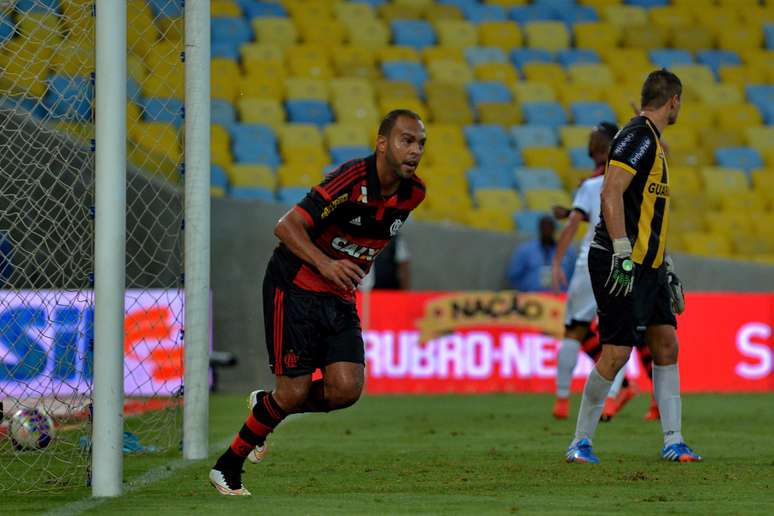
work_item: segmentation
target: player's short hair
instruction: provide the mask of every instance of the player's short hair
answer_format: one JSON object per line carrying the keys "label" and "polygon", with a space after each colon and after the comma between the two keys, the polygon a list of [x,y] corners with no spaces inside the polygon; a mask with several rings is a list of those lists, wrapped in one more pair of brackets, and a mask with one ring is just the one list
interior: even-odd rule
{"label": "player's short hair", "polygon": [[611,122],[603,121],[596,125],[593,130],[595,132],[604,135],[608,140],[612,141],[617,133],[619,129],[616,124]]}
{"label": "player's short hair", "polygon": [[411,118],[418,121],[421,121],[421,117],[414,111],[407,109],[395,109],[387,114],[381,122],[378,129],[378,135],[383,136],[389,136],[389,135],[393,128],[397,119],[403,116]]}
{"label": "player's short hair", "polygon": [[680,79],[673,73],[664,68],[650,73],[643,84],[641,92],[641,109],[654,108],[660,108],[675,95],[680,96],[682,91],[682,85]]}

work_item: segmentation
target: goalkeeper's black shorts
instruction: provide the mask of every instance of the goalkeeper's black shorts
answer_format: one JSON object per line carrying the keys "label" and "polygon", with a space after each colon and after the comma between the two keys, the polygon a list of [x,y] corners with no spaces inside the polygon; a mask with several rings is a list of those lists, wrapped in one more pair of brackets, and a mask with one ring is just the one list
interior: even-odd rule
{"label": "goalkeeper's black shorts", "polygon": [[665,324],[677,327],[676,319],[671,307],[671,299],[667,281],[666,271],[663,265],[658,269],[636,265],[633,292],[627,297],[611,295],[605,284],[610,273],[612,257],[611,252],[591,247],[588,256],[588,266],[594,295],[597,303],[600,343],[628,346],[642,346],[647,326]]}

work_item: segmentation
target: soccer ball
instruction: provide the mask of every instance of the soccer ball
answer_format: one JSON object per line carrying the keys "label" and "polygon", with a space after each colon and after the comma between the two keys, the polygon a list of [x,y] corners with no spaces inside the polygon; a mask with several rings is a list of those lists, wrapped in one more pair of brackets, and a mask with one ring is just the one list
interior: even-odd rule
{"label": "soccer ball", "polygon": [[43,410],[36,408],[19,409],[11,418],[9,431],[13,445],[20,450],[36,450],[46,448],[53,441],[55,431],[53,422],[50,416]]}

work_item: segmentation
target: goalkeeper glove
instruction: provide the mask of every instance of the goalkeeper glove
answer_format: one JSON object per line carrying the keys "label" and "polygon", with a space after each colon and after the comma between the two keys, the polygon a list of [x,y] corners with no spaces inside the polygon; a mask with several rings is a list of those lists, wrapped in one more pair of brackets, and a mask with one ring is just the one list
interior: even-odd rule
{"label": "goalkeeper glove", "polygon": [[669,288],[671,299],[671,306],[673,313],[678,315],[683,313],[685,309],[684,287],[681,281],[674,271],[674,265],[670,256],[666,256],[664,261],[667,275],[667,284]]}
{"label": "goalkeeper glove", "polygon": [[634,263],[631,258],[632,250],[631,244],[628,238],[618,238],[613,241],[613,254],[611,264],[610,273],[605,283],[605,288],[608,288],[611,295],[616,297],[620,295],[627,296],[632,292],[634,280]]}

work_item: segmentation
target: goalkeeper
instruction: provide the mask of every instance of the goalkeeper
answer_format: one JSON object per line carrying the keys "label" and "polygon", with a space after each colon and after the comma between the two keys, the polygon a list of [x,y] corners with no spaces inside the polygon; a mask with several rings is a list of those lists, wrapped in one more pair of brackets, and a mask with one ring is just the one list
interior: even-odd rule
{"label": "goalkeeper", "polygon": [[674,303],[670,285],[673,274],[665,260],[665,248],[669,215],[669,183],[667,162],[660,141],[661,131],[676,122],[681,104],[681,82],[675,74],[663,69],[648,74],[641,91],[641,110],[616,136],[612,144],[601,194],[602,216],[590,245],[588,266],[598,310],[600,339],[603,349],[599,360],[586,381],[574,438],[566,454],[566,462],[600,463],[592,448],[592,439],[599,421],[605,398],[617,373],[628,360],[632,347],[645,340],[652,353],[654,394],[659,407],[664,440],[661,456],[667,461],[694,462],[703,459],[684,443],[681,431],[681,411],[675,309],[682,311],[681,295]]}

